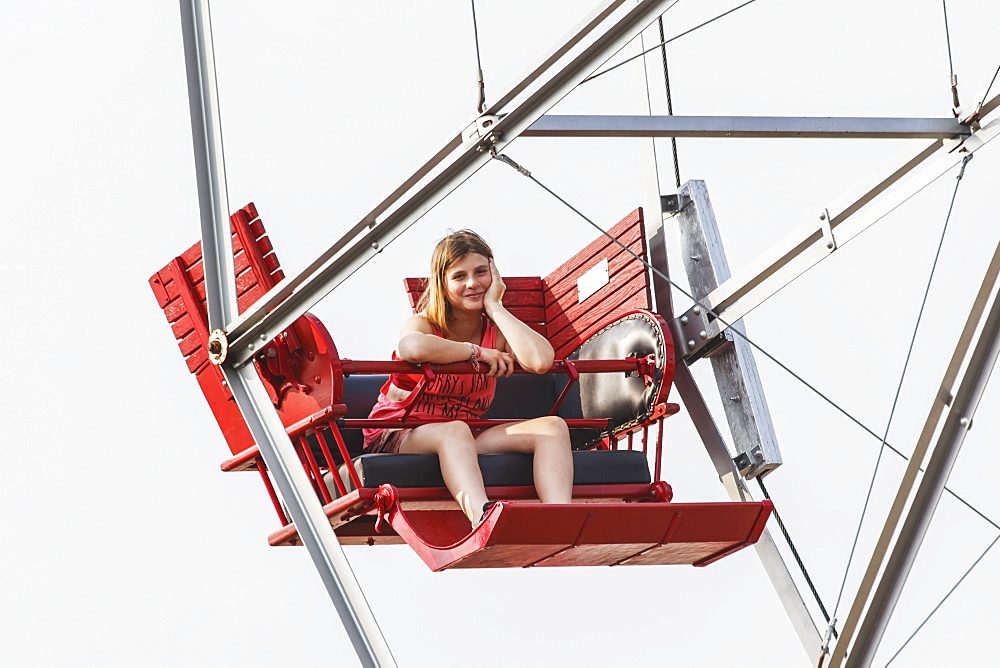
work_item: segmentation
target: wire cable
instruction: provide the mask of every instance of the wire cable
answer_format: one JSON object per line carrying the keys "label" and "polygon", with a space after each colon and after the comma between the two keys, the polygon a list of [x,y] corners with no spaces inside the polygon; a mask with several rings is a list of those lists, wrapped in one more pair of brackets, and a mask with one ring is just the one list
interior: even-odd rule
{"label": "wire cable", "polygon": [[[526,169],[504,154],[498,154],[494,146],[489,152],[492,158],[503,162],[528,178],[568,208],[642,264],[653,273],[668,283],[679,292],[691,300],[708,314],[713,316],[756,350],[765,356],[870,435],[881,441],[882,437],[831,399],[740,331],[731,325],[662,272],[638,255],[568,202],[537,179]],[[945,485],[944,490],[963,504],[992,526],[1000,530],[1000,525],[995,522]],[[885,446],[907,462],[910,458],[886,441]]]}
{"label": "wire cable", "polygon": [[844,572],[833,614],[836,617],[859,540],[862,527],[870,502],[879,468],[885,449],[889,432],[896,410],[927,303],[953,211],[957,193],[972,155],[967,155],[962,161],[950,202],[915,324],[885,429],[861,513]]}
{"label": "wire cable", "polygon": [[478,31],[475,7],[475,0],[471,0],[471,8],[477,67],[477,75],[478,93],[477,110],[480,114],[484,113],[486,109],[485,86],[481,62],[480,49]]}
{"label": "wire cable", "polygon": [[[792,554],[802,573],[824,617],[826,622],[830,623],[831,618],[791,538],[776,508],[772,512],[777,522],[778,526],[791,550]],[[771,498],[760,476],[759,475],[756,479],[764,497],[770,500]],[[836,630],[833,629],[834,637],[837,637]]]}
{"label": "wire cable", "polygon": [[[666,50],[666,41],[664,37],[664,27],[662,15],[657,18],[659,35],[661,42],[659,45],[664,75],[667,109],[668,116],[673,116],[673,111],[671,89]],[[670,137],[676,186],[679,191],[682,184],[680,172],[676,137]]]}
{"label": "wire cable", "polygon": [[651,52],[714,22],[755,2],[757,0],[749,0],[742,4],[698,25],[647,49],[636,55],[591,76],[583,80],[581,84],[591,81]]}
{"label": "wire cable", "polygon": [[988,87],[983,97],[978,106],[979,106],[980,110],[988,97],[991,90],[996,80],[998,75],[1000,75],[1000,64],[994,74]]}
{"label": "wire cable", "polygon": [[930,619],[952,594],[964,580],[996,544],[1000,539],[1000,535],[998,535],[955,584],[944,597],[931,611],[928,615],[907,639],[891,658],[887,661],[886,666],[892,663],[909,643],[926,624]]}
{"label": "wire cable", "polygon": [[957,87],[957,78],[954,71],[950,34],[947,12],[946,0],[942,0],[945,33],[946,39],[950,78],[951,91],[953,100],[953,107],[957,109],[960,105]]}

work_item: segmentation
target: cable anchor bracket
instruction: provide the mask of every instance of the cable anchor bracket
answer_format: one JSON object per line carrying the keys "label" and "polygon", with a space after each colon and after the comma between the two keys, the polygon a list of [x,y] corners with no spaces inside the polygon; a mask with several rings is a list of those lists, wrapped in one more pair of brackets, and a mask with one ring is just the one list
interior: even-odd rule
{"label": "cable anchor bracket", "polygon": [[463,146],[467,146],[470,144],[476,144],[478,151],[483,152],[487,151],[497,143],[502,135],[502,132],[498,132],[493,128],[506,114],[498,115],[483,115],[478,118],[462,132],[462,138]]}
{"label": "cable anchor bracket", "polygon": [[494,159],[501,161],[526,177],[531,177],[531,172],[523,167],[507,156],[503,154],[497,154],[495,146],[491,146],[489,149],[490,156]]}

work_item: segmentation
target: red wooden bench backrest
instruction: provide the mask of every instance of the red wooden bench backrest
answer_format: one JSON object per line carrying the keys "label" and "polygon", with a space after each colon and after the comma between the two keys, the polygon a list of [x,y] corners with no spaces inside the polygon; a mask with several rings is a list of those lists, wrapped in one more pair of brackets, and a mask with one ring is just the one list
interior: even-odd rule
{"label": "red wooden bench backrest", "polygon": [[[209,362],[206,346],[209,336],[201,245],[199,241],[151,277],[149,283],[173,331],[190,372],[194,373],[234,454],[253,446],[254,442],[230,391],[223,384],[223,373]],[[233,247],[239,312],[243,312],[284,277],[275,254],[252,202],[231,216]]]}
{"label": "red wooden bench backrest", "polygon": [[[547,338],[554,347],[556,359],[563,359],[582,343],[581,338],[588,330],[611,314],[633,309],[651,309],[651,294],[646,267],[608,237],[602,235],[546,277],[503,277],[507,288],[503,301],[510,312]],[[645,259],[647,252],[642,210],[638,208],[610,229],[609,233],[639,257]],[[608,283],[579,302],[578,280],[604,260],[608,260]],[[426,278],[406,278],[403,282],[414,310],[427,284]]]}

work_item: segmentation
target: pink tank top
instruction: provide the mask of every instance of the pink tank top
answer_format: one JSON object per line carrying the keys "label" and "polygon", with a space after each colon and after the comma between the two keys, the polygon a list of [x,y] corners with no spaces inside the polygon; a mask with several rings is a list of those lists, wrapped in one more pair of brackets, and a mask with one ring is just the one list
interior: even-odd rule
{"label": "pink tank top", "polygon": [[[438,374],[433,380],[424,381],[423,376],[408,374],[391,374],[389,381],[383,386],[369,419],[401,419],[406,415],[413,418],[477,419],[487,411],[495,395],[496,379],[482,374]],[[485,348],[495,348],[497,331],[495,324],[484,316],[484,326],[480,345]],[[386,397],[390,384],[405,391],[410,389],[410,394],[402,401],[389,401]],[[364,448],[368,446],[384,430],[380,429],[364,429]],[[443,338],[441,333],[434,327],[434,334]],[[394,350],[392,359],[398,359]]]}

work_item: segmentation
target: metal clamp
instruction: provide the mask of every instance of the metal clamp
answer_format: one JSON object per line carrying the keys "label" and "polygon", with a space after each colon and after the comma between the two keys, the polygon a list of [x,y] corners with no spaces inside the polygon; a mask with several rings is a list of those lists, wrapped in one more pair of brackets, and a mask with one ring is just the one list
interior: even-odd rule
{"label": "metal clamp", "polygon": [[492,129],[503,117],[503,115],[483,115],[476,119],[476,121],[465,129],[462,133],[463,146],[472,143],[479,143],[479,150],[484,151],[496,144],[502,134]]}
{"label": "metal clamp", "polygon": [[826,246],[831,252],[837,249],[837,244],[832,231],[831,220],[828,209],[824,208],[820,213],[819,216],[821,223],[821,230],[826,241]]}
{"label": "metal clamp", "polygon": [[677,214],[691,201],[689,196],[678,193],[676,194],[664,195],[660,195],[661,213],[666,214]]}
{"label": "metal clamp", "polygon": [[763,453],[761,447],[759,446],[747,451],[741,453],[732,459],[740,475],[745,477],[753,469],[763,462]]}
{"label": "metal clamp", "polygon": [[720,346],[731,340],[725,332],[719,333],[708,318],[706,312],[700,305],[696,304],[686,312],[669,323],[676,347],[682,357],[690,363],[696,360],[709,355]]}

